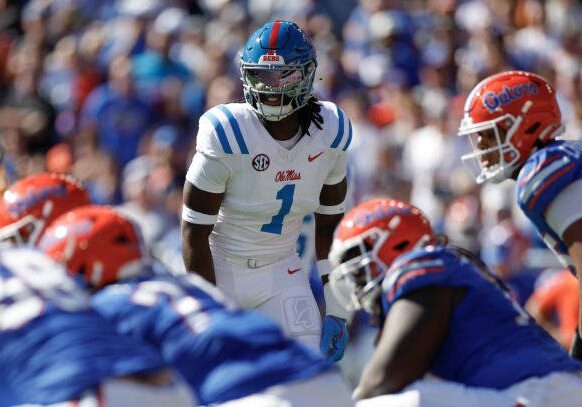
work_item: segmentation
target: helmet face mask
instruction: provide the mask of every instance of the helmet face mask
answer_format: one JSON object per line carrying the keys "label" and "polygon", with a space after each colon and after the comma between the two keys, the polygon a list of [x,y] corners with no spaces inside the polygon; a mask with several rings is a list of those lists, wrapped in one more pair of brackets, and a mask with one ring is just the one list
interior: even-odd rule
{"label": "helmet face mask", "polygon": [[382,290],[381,286],[386,273],[394,260],[402,254],[428,242],[433,235],[429,222],[417,208],[399,201],[387,199],[374,199],[357,206],[345,215],[336,230],[329,256],[333,269],[330,275],[330,283],[332,291],[340,303],[350,311],[363,309],[372,315],[380,314],[379,300]]}
{"label": "helmet face mask", "polygon": [[16,245],[34,245],[38,240],[43,229],[44,231],[45,221],[37,218],[31,215],[27,215],[13,223],[2,228],[0,228],[0,242],[4,248]]}
{"label": "helmet face mask", "polygon": [[[374,305],[380,292],[379,285],[385,274],[387,266],[376,256],[378,251],[385,241],[388,234],[384,231],[377,229],[373,229],[342,244],[336,243],[336,247],[332,247],[330,254],[331,263],[337,266],[330,278],[331,290],[338,299],[350,312],[362,309],[369,313],[373,313]],[[372,247],[367,241],[376,241]]]}
{"label": "helmet face mask", "polygon": [[244,47],[240,62],[241,77],[246,102],[264,119],[270,121],[278,121],[290,115],[305,106],[311,96],[313,83],[317,64],[314,49],[308,36],[294,23],[287,21],[277,21],[265,24],[251,36]]}
{"label": "helmet face mask", "polygon": [[[516,124],[519,125],[519,121],[510,115],[505,115],[491,121],[479,123],[475,125],[463,127],[459,131],[459,135],[468,137],[472,151],[461,156],[461,160],[474,176],[478,184],[488,181],[495,183],[499,183],[510,177],[518,167],[521,161],[520,153],[510,141],[517,128]],[[504,130],[506,125],[509,130]]]}
{"label": "helmet face mask", "polygon": [[[470,137],[473,152],[460,157],[476,176],[476,183],[488,181],[497,183],[515,176],[523,164],[538,147],[544,145],[550,140],[561,135],[563,131],[560,111],[556,98],[555,92],[545,79],[532,73],[523,71],[507,71],[488,77],[475,86],[467,98],[464,109],[464,116],[458,132],[459,136]],[[489,140],[484,140],[485,135],[489,135]]]}

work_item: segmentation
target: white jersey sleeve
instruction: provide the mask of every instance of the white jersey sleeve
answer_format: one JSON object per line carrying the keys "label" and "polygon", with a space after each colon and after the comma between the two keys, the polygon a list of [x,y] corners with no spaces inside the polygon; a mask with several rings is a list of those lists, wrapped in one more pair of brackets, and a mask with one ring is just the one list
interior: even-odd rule
{"label": "white jersey sleeve", "polygon": [[194,155],[185,179],[198,188],[211,193],[224,193],[231,172],[225,161],[217,158],[210,157],[203,153],[198,152]]}
{"label": "white jersey sleeve", "polygon": [[218,105],[202,115],[199,121],[199,128],[196,141],[196,152],[187,172],[186,179],[198,188],[211,193],[224,193],[227,185],[233,171],[233,167],[237,167],[238,155],[249,153],[239,125],[231,110],[222,105]]}
{"label": "white jersey sleeve", "polygon": [[347,170],[347,158],[346,154],[340,154],[337,158],[334,166],[328,174],[325,181],[325,185],[334,185],[338,183],[343,180],[346,176]]}
{"label": "white jersey sleeve", "polygon": [[577,180],[562,190],[556,198],[552,202],[547,209],[545,217],[548,224],[559,236],[563,237],[563,234],[568,227],[577,220],[582,218],[582,211],[580,208],[580,197],[582,197],[582,180]]}
{"label": "white jersey sleeve", "polygon": [[335,164],[327,175],[325,182],[326,185],[333,185],[338,183],[347,175],[347,151],[351,143],[353,130],[351,122],[343,110],[333,103],[327,102],[321,102],[323,107],[322,114],[324,117],[324,124],[332,128],[331,134],[333,135],[329,146],[336,156]]}

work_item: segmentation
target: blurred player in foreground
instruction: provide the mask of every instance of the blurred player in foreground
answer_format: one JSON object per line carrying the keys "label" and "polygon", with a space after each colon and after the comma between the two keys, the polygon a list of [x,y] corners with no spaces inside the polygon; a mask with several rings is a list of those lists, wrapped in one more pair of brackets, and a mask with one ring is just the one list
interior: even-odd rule
{"label": "blurred player in foreground", "polygon": [[[186,177],[182,221],[183,253],[186,269],[197,273],[220,288],[244,308],[256,309],[275,319],[287,334],[323,352],[334,360],[341,359],[347,340],[346,313],[335,301],[326,283],[330,269],[327,258],[334,230],[344,211],[347,185],[347,151],[352,139],[352,126],[346,114],[335,104],[318,100],[311,94],[317,63],[315,49],[308,35],[293,22],[277,20],[264,25],[251,35],[243,48],[240,63],[245,102],[222,104],[207,111],[201,118],[197,136],[196,151]],[[309,283],[309,270],[305,269],[295,250],[303,218],[314,213],[315,222],[317,267],[324,284],[326,311],[323,323]]]}
{"label": "blurred player in foreground", "polygon": [[0,196],[0,242],[12,244],[25,244],[36,245],[40,236],[47,225],[60,215],[76,207],[91,204],[89,195],[79,181],[68,175],[52,173],[41,173],[31,175],[15,182]]}
{"label": "blurred player in foreground", "polygon": [[174,385],[171,373],[163,369],[163,362],[153,348],[135,339],[118,334],[105,319],[92,310],[84,289],[73,281],[61,266],[57,264],[40,252],[27,248],[0,249],[0,407],[26,404],[37,404],[46,405],[69,402],[73,405],[126,406],[131,405],[164,407],[171,406],[192,406],[192,400],[186,387]]}
{"label": "blurred player in foreground", "polygon": [[535,289],[525,305],[526,311],[559,343],[566,349],[570,348],[577,324],[579,303],[578,290],[578,283],[576,278],[572,275],[568,269],[554,270],[556,269],[547,269],[538,278]]}
{"label": "blurred player in foreground", "polygon": [[[354,394],[355,399],[368,399],[357,404],[363,406],[386,406],[391,402],[427,406],[516,406],[519,401],[528,406],[569,406],[578,404],[582,398],[582,364],[573,359],[514,302],[499,279],[487,270],[482,262],[467,251],[444,244],[445,238],[435,236],[428,221],[417,208],[397,200],[377,199],[360,204],[345,215],[336,232],[330,258],[335,267],[330,276],[332,288],[340,301],[352,309],[365,309],[377,322],[379,330],[375,352],[365,368]],[[428,373],[444,380],[422,379]]]}
{"label": "blurred player in foreground", "polygon": [[216,288],[196,275],[173,276],[152,263],[144,250],[137,226],[111,208],[100,206],[87,206],[73,210],[55,220],[41,238],[40,247],[54,259],[65,264],[73,275],[82,276],[92,290],[97,290],[92,301],[94,308],[122,333],[138,338],[156,348],[168,364],[178,370],[192,388],[200,403],[207,404],[231,401],[232,405],[315,406],[345,406],[352,405],[348,388],[335,368],[318,353],[285,336],[275,322],[255,311],[239,310],[227,302]]}
{"label": "blurred player in foreground", "polygon": [[[508,179],[516,180],[516,194],[518,203],[525,214],[531,221],[549,248],[555,253],[562,264],[581,279],[582,271],[582,141],[555,140],[564,130],[555,91],[545,79],[532,73],[523,71],[509,71],[490,76],[475,86],[466,100],[463,119],[458,134],[470,138],[473,151],[461,158],[475,169],[477,183],[491,181],[496,183]],[[582,360],[582,308],[578,309],[578,326],[570,352],[574,356]]]}

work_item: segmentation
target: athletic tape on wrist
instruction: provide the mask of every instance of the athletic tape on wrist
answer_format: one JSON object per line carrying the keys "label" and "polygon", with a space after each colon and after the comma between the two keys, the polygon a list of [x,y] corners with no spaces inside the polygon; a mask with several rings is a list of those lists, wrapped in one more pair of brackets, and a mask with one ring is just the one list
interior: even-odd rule
{"label": "athletic tape on wrist", "polygon": [[326,314],[332,315],[338,317],[348,320],[350,315],[350,314],[338,301],[335,297],[328,282],[330,272],[332,268],[330,263],[328,259],[323,259],[316,262],[317,270],[319,275],[322,280],[324,295],[326,306]]}
{"label": "athletic tape on wrist", "polygon": [[341,303],[337,300],[331,289],[330,284],[325,284],[323,288],[325,301],[326,305],[326,315],[331,315],[348,320],[350,319],[350,312],[343,307]]}
{"label": "athletic tape on wrist", "polygon": [[325,215],[332,215],[343,214],[345,211],[345,200],[339,204],[331,206],[323,205],[319,205],[319,206],[315,211],[315,213]]}
{"label": "athletic tape on wrist", "polygon": [[219,214],[210,215],[195,211],[183,205],[182,212],[182,220],[192,224],[196,224],[211,225],[216,223]]}

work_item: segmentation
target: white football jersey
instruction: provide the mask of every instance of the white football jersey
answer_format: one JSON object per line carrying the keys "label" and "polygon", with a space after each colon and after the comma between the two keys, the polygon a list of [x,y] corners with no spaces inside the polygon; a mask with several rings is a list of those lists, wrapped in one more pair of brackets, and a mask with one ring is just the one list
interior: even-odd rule
{"label": "white football jersey", "polygon": [[318,209],[320,192],[324,184],[331,185],[339,183],[346,175],[347,158],[346,153],[352,138],[352,126],[346,114],[332,102],[320,102],[324,123],[320,131],[313,123],[309,130],[311,135],[304,135],[290,151],[285,148],[270,135],[249,105],[245,103],[233,103],[217,106],[207,111],[200,119],[196,151],[186,178],[199,189],[214,193],[225,193],[217,222],[210,237],[210,246],[213,252],[228,257],[237,258],[285,256],[294,252],[303,218]]}

